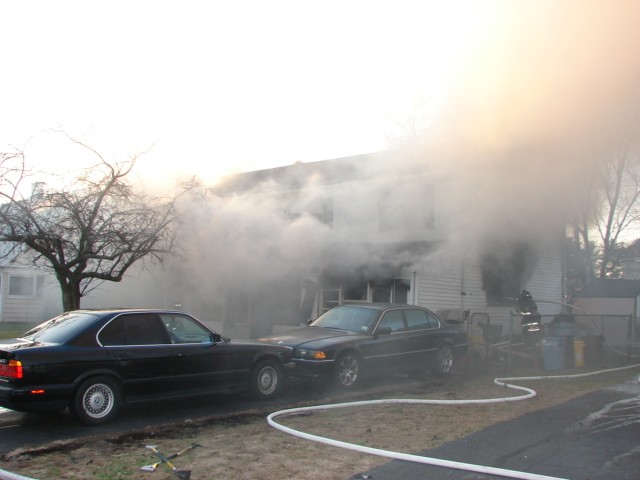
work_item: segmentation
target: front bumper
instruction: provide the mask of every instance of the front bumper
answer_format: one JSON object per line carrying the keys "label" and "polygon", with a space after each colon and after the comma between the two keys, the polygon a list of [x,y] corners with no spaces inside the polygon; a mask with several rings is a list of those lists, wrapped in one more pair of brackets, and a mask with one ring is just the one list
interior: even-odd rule
{"label": "front bumper", "polygon": [[316,379],[330,376],[334,369],[335,362],[333,359],[327,360],[315,360],[297,359],[293,358],[292,362],[295,366],[289,371],[289,375],[293,377],[308,378],[312,378]]}

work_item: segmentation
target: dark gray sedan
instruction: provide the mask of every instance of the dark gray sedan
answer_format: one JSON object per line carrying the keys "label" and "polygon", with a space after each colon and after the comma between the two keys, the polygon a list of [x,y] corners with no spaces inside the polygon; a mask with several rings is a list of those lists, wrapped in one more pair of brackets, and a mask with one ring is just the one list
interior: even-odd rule
{"label": "dark gray sedan", "polygon": [[404,372],[421,375],[428,372],[440,377],[450,375],[455,360],[466,354],[468,342],[465,330],[459,326],[443,324],[437,316],[429,310],[418,306],[385,304],[359,304],[339,306],[329,310],[305,327],[261,338],[260,341],[292,347],[295,367],[290,373],[294,376],[318,378],[332,381],[343,387],[351,387],[357,384],[364,375],[375,376],[389,373]]}

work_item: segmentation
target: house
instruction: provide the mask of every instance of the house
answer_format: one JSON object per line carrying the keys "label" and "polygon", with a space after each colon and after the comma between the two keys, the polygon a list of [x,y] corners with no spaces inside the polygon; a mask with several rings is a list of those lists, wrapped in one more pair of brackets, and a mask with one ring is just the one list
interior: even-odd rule
{"label": "house", "polygon": [[[457,178],[436,168],[425,167],[424,162],[398,158],[394,152],[376,153],[293,165],[235,175],[224,180],[211,191],[221,204],[248,205],[244,210],[236,208],[237,212],[261,211],[241,229],[226,228],[224,235],[233,230],[234,243],[226,244],[224,257],[217,260],[212,268],[224,273],[225,283],[218,315],[213,319],[214,327],[228,335],[257,337],[278,330],[305,323],[338,304],[358,302],[390,302],[422,305],[434,310],[453,309],[487,313],[493,325],[502,325],[506,331],[516,297],[524,287],[533,294],[543,315],[558,314],[563,297],[563,230],[560,222],[537,223],[535,229],[520,228],[531,223],[522,219],[523,208],[501,208],[496,222],[487,214],[488,220],[478,221],[484,214],[482,197],[489,198],[486,192],[477,193],[462,187]],[[262,250],[256,245],[275,232],[296,232],[289,237],[282,233]],[[244,262],[243,254],[252,260],[237,269],[246,271],[246,275],[237,275],[227,266]],[[243,253],[237,256],[232,253],[234,244],[243,246]],[[255,238],[248,240],[244,233],[256,229]]]}
{"label": "house", "polygon": [[632,344],[640,333],[638,325],[638,317],[640,305],[640,280],[618,279],[591,279],[582,290],[575,293],[573,302],[575,321],[589,333],[603,335],[607,344],[614,347],[626,347]]}
{"label": "house", "polygon": [[[132,268],[124,282],[102,284],[82,299],[83,308],[124,306],[184,308],[222,334],[237,338],[252,338],[307,323],[335,305],[358,302],[388,302],[421,305],[436,311],[482,313],[494,327],[507,331],[516,297],[524,287],[536,298],[541,315],[558,315],[563,297],[563,224],[543,214],[558,211],[545,203],[542,195],[533,204],[511,187],[514,183],[502,177],[504,165],[454,171],[397,150],[285,166],[233,175],[211,188],[205,197],[185,203],[180,230],[184,250],[162,269]],[[43,304],[40,297],[48,281],[36,270],[6,265],[2,277],[2,321],[48,318],[51,305],[60,310],[59,299]],[[492,182],[482,181],[490,174]]]}
{"label": "house", "polygon": [[32,267],[24,266],[11,262],[0,266],[0,322],[30,323],[29,324],[39,323],[50,317],[47,287],[50,276]]}

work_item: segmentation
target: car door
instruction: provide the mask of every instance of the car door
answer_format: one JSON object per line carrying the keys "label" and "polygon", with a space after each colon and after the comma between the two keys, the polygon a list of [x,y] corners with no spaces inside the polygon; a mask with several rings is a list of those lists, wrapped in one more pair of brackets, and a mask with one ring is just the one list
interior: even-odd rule
{"label": "car door", "polygon": [[161,322],[160,317],[154,313],[132,313],[119,315],[108,323],[101,331],[98,336],[98,340],[105,349],[108,355],[112,369],[119,375],[123,382],[128,397],[142,397],[165,394],[172,391],[175,387],[171,379],[171,369],[174,362],[174,354],[168,334]]}
{"label": "car door", "polygon": [[407,360],[407,352],[408,346],[406,334],[406,328],[402,310],[398,309],[385,311],[380,318],[371,338],[371,339],[361,343],[360,348],[367,366],[370,371],[378,371],[382,372],[393,371],[400,371],[405,368]]}
{"label": "car door", "polygon": [[421,309],[408,309],[404,312],[407,323],[409,349],[411,353],[409,358],[410,366],[420,368],[434,356],[442,341],[439,326],[439,321],[435,315],[428,311]]}
{"label": "car door", "polygon": [[193,318],[187,315],[176,313],[162,313],[161,318],[169,333],[175,358],[172,371],[176,383],[182,390],[194,392],[222,391],[245,384],[251,367],[254,352],[251,348],[237,346],[230,342],[226,341],[206,328]]}

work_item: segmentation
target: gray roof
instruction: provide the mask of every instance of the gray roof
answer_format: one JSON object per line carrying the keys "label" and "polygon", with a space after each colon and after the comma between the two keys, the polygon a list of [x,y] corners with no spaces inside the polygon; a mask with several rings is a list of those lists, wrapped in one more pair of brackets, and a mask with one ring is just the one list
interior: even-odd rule
{"label": "gray roof", "polygon": [[576,297],[621,298],[634,298],[640,295],[640,280],[610,279],[592,279],[583,290],[575,294]]}

